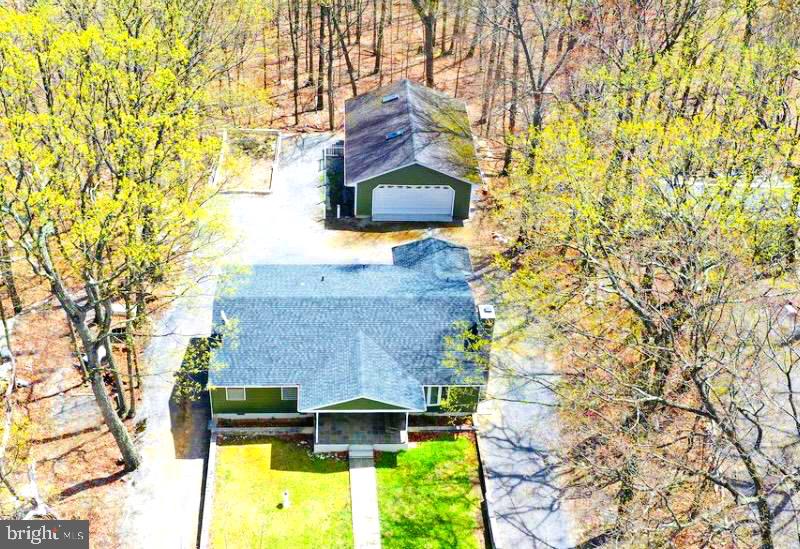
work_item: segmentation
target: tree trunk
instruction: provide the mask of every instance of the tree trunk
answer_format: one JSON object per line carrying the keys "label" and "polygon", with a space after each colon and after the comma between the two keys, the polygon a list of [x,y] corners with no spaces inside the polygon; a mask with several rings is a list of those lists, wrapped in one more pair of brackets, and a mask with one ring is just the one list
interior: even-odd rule
{"label": "tree trunk", "polygon": [[458,0],[456,7],[456,12],[449,47],[446,55],[450,55],[453,53],[457,35],[460,39],[462,33],[463,17],[463,11],[464,9],[463,0]]}
{"label": "tree trunk", "polygon": [[497,37],[496,33],[493,33],[489,55],[489,64],[485,76],[482,98],[481,109],[481,114],[477,124],[482,125],[486,123],[487,119],[491,86],[491,78],[494,68],[493,64],[495,60],[497,48]]}
{"label": "tree trunk", "polygon": [[[497,53],[497,58],[495,62],[495,66],[494,77],[491,76],[491,70],[487,75],[493,83],[501,82],[503,78],[504,64],[507,46],[510,34],[506,31],[502,44]],[[486,124],[484,130],[487,138],[491,130],[493,117],[490,115],[494,110],[495,97],[497,90],[497,85],[490,85],[486,84],[489,91],[489,99],[488,110],[489,116],[486,120]]]}
{"label": "tree trunk", "polygon": [[440,55],[443,56],[447,55],[446,40],[446,33],[448,16],[448,12],[446,3],[442,2],[441,34],[440,41]]}
{"label": "tree trunk", "polygon": [[479,11],[476,20],[474,33],[470,45],[469,49],[465,57],[468,59],[473,57],[482,34],[486,16],[486,3],[483,1],[478,1],[478,7]]}
{"label": "tree trunk", "polygon": [[129,471],[135,470],[141,464],[141,458],[123,422],[115,412],[112,404],[106,392],[102,376],[97,364],[97,354],[95,349],[88,353],[94,357],[90,359],[90,379],[94,396],[101,413],[121,452],[125,467]]}
{"label": "tree trunk", "polygon": [[262,73],[263,71],[262,80],[262,85],[263,89],[267,89],[268,85],[268,78],[267,74],[268,68],[268,59],[267,36],[267,30],[265,26],[262,30]]}
{"label": "tree trunk", "polygon": [[8,243],[4,236],[0,234],[0,263],[1,261],[0,270],[2,273],[3,282],[7,289],[12,306],[15,315],[22,313],[22,303],[16,285],[13,273],[11,255],[8,247]]}
{"label": "tree trunk", "polygon": [[102,345],[106,353],[106,360],[108,364],[108,368],[111,374],[114,385],[115,393],[115,397],[117,404],[117,412],[120,418],[124,418],[128,416],[129,410],[125,395],[124,387],[122,381],[117,365],[112,353],[112,347],[108,336],[104,337]]}
{"label": "tree trunk", "polygon": [[276,48],[277,70],[277,83],[279,86],[282,82],[282,63],[281,40],[281,29],[280,25],[281,17],[281,6],[282,2],[278,0],[276,7],[275,19],[276,33]]}
{"label": "tree trunk", "polygon": [[288,15],[293,66],[293,85],[292,90],[293,94],[294,114],[294,126],[299,125],[299,46],[298,42],[299,38],[298,34],[299,32],[299,5],[298,0],[290,0],[288,7]]}
{"label": "tree trunk", "polygon": [[[784,230],[785,245],[787,250],[786,255],[786,263],[788,268],[793,268],[796,262],[797,251],[798,225],[798,211],[800,208],[800,182],[796,178],[793,186],[787,219]],[[800,176],[800,172],[795,174]]]}
{"label": "tree trunk", "polygon": [[338,17],[334,11],[330,11],[329,14],[331,19],[339,41],[340,47],[343,53],[351,86],[353,97],[357,96],[358,94],[354,70],[349,54],[345,39],[339,24]]}
{"label": "tree trunk", "polygon": [[136,342],[133,333],[133,329],[135,318],[135,312],[128,294],[125,295],[126,318],[125,332],[126,354],[126,360],[129,389],[129,405],[128,418],[134,417],[136,412],[136,405],[135,388],[139,386],[139,376],[136,352]]}
{"label": "tree trunk", "polygon": [[325,61],[324,57],[325,53],[325,35],[326,15],[325,10],[329,8],[320,3],[319,14],[319,33],[318,56],[318,69],[316,95],[316,110],[321,111],[324,107],[324,102],[323,98],[324,90],[324,67]]}
{"label": "tree trunk", "polygon": [[438,0],[412,0],[413,5],[422,23],[423,28],[424,42],[423,48],[425,59],[425,78],[426,86],[430,87],[434,87],[434,62],[433,51],[435,44],[436,21],[438,6]]}
{"label": "tree trunk", "polygon": [[386,0],[381,0],[380,9],[380,21],[377,30],[377,37],[374,50],[375,56],[375,61],[373,70],[373,74],[378,74],[382,68],[382,54],[384,35],[384,29],[386,18]]}
{"label": "tree trunk", "polygon": [[[86,323],[86,315],[78,306],[70,294],[53,264],[47,244],[43,238],[37,244],[38,250],[41,255],[42,268],[46,273],[50,283],[51,290],[58,300],[79,336],[87,358],[87,369],[95,399],[106,424],[113,436],[122,455],[127,470],[134,470],[139,466],[141,459],[125,426],[114,410],[111,401],[106,392],[97,354],[98,340],[93,338],[90,330]],[[86,296],[91,299],[91,294]]]}
{"label": "tree trunk", "polygon": [[333,84],[333,32],[331,26],[331,8],[326,6],[326,20],[328,27],[328,50],[327,55],[328,59],[327,68],[327,80],[328,86],[327,91],[328,101],[329,129],[334,131],[335,123]]}
{"label": "tree trunk", "polygon": [[425,82],[427,87],[434,87],[434,59],[433,52],[434,46],[435,20],[435,15],[427,15],[422,18],[424,37],[425,72]]}
{"label": "tree trunk", "polygon": [[312,36],[312,30],[313,26],[312,17],[312,4],[311,0],[307,0],[306,5],[306,13],[304,19],[306,28],[305,31],[306,38],[305,51],[305,70],[313,84],[314,73],[313,72],[313,59]]}
{"label": "tree trunk", "polygon": [[508,115],[509,117],[508,134],[506,140],[506,148],[504,157],[504,161],[501,173],[503,175],[508,175],[508,171],[511,163],[514,141],[516,130],[516,119],[518,104],[518,90],[519,64],[519,40],[515,39],[512,54],[511,90],[511,96]]}

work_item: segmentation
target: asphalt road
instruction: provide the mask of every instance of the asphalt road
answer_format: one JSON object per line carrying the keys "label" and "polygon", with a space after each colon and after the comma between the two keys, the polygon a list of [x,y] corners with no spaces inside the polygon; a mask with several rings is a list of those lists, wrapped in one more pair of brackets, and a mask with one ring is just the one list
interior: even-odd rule
{"label": "asphalt road", "polygon": [[[558,472],[550,450],[557,447],[560,434],[554,406],[555,398],[547,386],[555,381],[551,366],[535,344],[529,343],[524,346],[515,346],[513,350],[503,349],[493,358],[496,366],[491,372],[487,392],[488,399],[481,403],[477,417],[479,449],[484,470],[488,510],[494,542],[498,549],[563,548],[574,546],[572,518],[564,504],[564,493],[559,487]],[[502,332],[502,323],[498,322],[497,331]]]}

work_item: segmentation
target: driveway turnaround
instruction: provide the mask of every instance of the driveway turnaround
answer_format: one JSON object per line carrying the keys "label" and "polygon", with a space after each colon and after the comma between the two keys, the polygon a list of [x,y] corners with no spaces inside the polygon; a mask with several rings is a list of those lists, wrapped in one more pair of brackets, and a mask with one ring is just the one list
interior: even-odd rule
{"label": "driveway turnaround", "polygon": [[355,549],[379,549],[381,545],[379,513],[377,495],[377,484],[374,457],[357,457],[351,454],[349,459],[350,473],[351,507],[354,543]]}
{"label": "driveway turnaround", "polygon": [[497,367],[491,373],[487,389],[488,400],[481,403],[477,417],[479,447],[485,480],[488,511],[493,540],[497,549],[564,548],[574,546],[572,521],[564,503],[550,451],[558,445],[558,427],[554,395],[546,386],[554,381],[551,366],[532,345],[529,349],[499,352],[495,360]]}

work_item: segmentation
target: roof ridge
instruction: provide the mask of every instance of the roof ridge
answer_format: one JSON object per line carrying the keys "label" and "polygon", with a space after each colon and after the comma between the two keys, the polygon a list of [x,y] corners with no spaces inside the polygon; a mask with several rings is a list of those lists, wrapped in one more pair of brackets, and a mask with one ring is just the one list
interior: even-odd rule
{"label": "roof ridge", "polygon": [[416,132],[416,120],[411,108],[411,82],[406,78],[404,81],[404,85],[406,97],[406,107],[410,128],[410,137],[413,163],[418,162],[417,153],[417,145],[415,136]]}
{"label": "roof ridge", "polygon": [[364,358],[365,352],[365,344],[368,337],[363,330],[359,329],[357,333],[358,341],[358,353],[357,382],[358,392],[363,394],[366,382]]}

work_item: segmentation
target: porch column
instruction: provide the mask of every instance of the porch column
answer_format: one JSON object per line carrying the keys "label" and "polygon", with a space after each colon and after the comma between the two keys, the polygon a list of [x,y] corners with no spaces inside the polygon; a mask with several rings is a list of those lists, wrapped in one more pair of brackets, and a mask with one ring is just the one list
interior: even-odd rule
{"label": "porch column", "polygon": [[405,417],[405,424],[402,433],[403,436],[402,441],[404,443],[408,443],[408,424],[409,414],[410,413],[406,412]]}
{"label": "porch column", "polygon": [[314,443],[317,444],[318,442],[318,430],[319,418],[319,414],[317,411],[315,414],[315,430]]}

